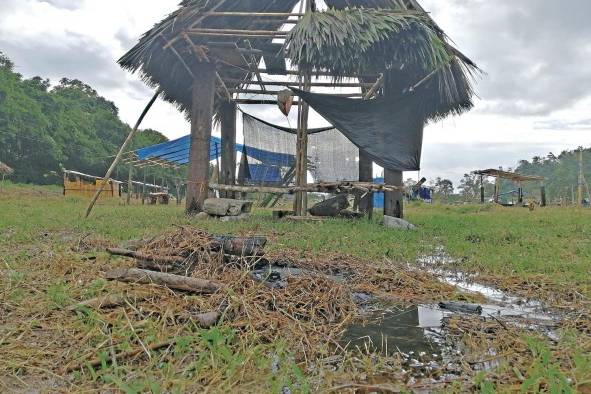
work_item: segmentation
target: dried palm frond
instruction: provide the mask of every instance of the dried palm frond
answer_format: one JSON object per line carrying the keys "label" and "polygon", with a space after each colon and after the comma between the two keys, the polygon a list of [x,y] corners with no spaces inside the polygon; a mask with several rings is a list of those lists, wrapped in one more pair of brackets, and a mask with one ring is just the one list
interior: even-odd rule
{"label": "dried palm frond", "polygon": [[353,9],[347,8],[343,10],[330,9],[326,11],[306,14],[289,34],[286,45],[288,58],[302,69],[328,71],[337,77],[366,74],[371,70],[380,70],[408,64],[419,66],[425,70],[431,70],[450,61],[451,57],[439,36],[429,26],[424,14],[406,10],[397,12],[358,8]]}
{"label": "dried palm frond", "polygon": [[0,163],[0,174],[5,175],[12,175],[14,172],[14,170],[7,165],[1,162]]}

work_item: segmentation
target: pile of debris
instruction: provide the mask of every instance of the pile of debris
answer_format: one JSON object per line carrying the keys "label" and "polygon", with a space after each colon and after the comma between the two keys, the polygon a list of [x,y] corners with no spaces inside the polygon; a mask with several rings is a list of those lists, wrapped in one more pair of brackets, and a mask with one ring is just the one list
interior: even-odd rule
{"label": "pile of debris", "polygon": [[285,261],[269,261],[265,256],[264,248],[268,239],[260,236],[238,237],[225,235],[215,236],[189,226],[179,226],[175,230],[148,241],[127,243],[127,248],[108,248],[111,255],[134,258],[134,266],[107,271],[105,275],[106,279],[125,282],[132,286],[156,285],[176,291],[186,302],[183,292],[201,296],[189,298],[191,305],[183,305],[192,311],[191,316],[201,327],[208,327],[222,320],[232,327],[246,333],[251,333],[270,341],[286,335],[299,339],[299,349],[305,353],[313,349],[320,349],[317,345],[328,338],[338,338],[339,328],[356,314],[356,306],[349,288],[329,276],[313,270],[301,270],[295,275],[280,273],[278,269],[289,266]]}

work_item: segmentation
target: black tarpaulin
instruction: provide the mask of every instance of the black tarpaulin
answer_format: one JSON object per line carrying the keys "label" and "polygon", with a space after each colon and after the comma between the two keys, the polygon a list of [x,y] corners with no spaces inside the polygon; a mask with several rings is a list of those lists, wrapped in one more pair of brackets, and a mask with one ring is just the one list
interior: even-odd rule
{"label": "black tarpaulin", "polygon": [[404,171],[418,171],[420,167],[423,133],[425,118],[421,109],[420,96],[411,94],[402,95],[395,98],[380,98],[369,100],[361,100],[307,92],[293,88],[293,91],[358,147],[369,155],[375,163],[389,170]]}

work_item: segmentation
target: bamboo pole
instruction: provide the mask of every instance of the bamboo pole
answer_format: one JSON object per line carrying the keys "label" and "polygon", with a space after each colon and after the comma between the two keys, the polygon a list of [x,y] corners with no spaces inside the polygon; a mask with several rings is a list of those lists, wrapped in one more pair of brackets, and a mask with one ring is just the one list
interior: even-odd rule
{"label": "bamboo pole", "polygon": [[[107,171],[103,179],[109,180],[114,170],[126,151],[141,123],[152,106],[162,91],[158,89],[152,98],[144,109],[134,127],[130,132],[122,145],[113,162]],[[99,187],[95,194],[91,200],[85,214],[85,218],[88,218],[93,208],[101,193],[104,189],[105,182],[101,182]]]}
{"label": "bamboo pole", "polygon": [[260,193],[283,194],[294,194],[300,192],[324,192],[355,191],[370,192],[389,191],[394,192],[398,191],[402,192],[404,187],[390,185],[356,182],[337,182],[333,183],[326,183],[308,184],[303,186],[283,187],[255,186],[225,185],[213,183],[209,183],[209,188],[213,190],[226,191],[231,191],[243,193]]}

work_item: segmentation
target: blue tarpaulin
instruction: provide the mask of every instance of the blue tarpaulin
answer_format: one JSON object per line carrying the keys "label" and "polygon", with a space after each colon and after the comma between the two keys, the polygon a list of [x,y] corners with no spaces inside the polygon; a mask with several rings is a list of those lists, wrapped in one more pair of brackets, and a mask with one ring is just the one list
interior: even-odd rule
{"label": "blue tarpaulin", "polygon": [[280,167],[270,165],[262,164],[249,164],[250,174],[249,180],[253,183],[258,184],[262,183],[265,184],[281,184],[282,182],[281,170]]}
{"label": "blue tarpaulin", "polygon": [[[171,164],[182,165],[188,164],[189,160],[190,142],[190,134],[178,139],[146,147],[136,150],[135,153],[140,160],[157,159],[171,162]],[[271,152],[247,146],[246,147],[247,156],[267,165],[273,166],[290,167],[294,165],[296,156],[288,154]],[[210,143],[210,161],[215,160],[221,156],[221,139],[212,135]],[[236,144],[236,152],[242,152],[243,148],[243,144]]]}

